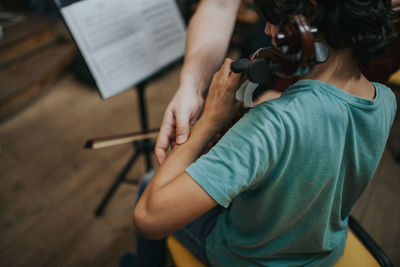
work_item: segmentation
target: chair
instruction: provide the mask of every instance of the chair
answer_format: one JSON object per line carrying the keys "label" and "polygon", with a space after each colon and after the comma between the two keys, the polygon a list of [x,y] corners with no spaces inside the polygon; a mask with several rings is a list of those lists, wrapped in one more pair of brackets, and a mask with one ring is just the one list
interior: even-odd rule
{"label": "chair", "polygon": [[[359,266],[366,267],[375,267],[380,266],[389,267],[393,266],[390,260],[378,245],[373,240],[357,221],[351,217],[349,219],[349,226],[350,228],[344,254],[334,266],[337,267],[355,267]],[[167,246],[169,250],[176,267],[205,267],[205,265],[201,262],[172,235],[167,240]]]}

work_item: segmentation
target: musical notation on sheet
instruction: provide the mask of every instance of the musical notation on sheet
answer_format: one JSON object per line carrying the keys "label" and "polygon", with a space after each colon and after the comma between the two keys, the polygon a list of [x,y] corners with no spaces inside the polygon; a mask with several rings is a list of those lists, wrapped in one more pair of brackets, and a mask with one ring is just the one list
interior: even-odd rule
{"label": "musical notation on sheet", "polygon": [[82,0],[64,7],[60,10],[96,81],[98,87],[103,98],[109,97],[123,91],[156,72],[164,66],[183,56],[185,47],[185,29],[182,17],[174,0],[87,0]]}

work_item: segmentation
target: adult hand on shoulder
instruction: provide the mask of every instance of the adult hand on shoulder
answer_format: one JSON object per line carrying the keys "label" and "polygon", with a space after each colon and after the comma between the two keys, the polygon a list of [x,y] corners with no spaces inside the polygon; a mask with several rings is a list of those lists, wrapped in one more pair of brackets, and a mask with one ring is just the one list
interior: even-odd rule
{"label": "adult hand on shoulder", "polygon": [[201,119],[209,124],[211,124],[217,133],[234,118],[242,105],[242,103],[236,100],[236,91],[239,86],[241,78],[241,74],[233,73],[230,68],[233,60],[228,58],[227,58],[218,72],[214,74],[209,90],[204,109]]}
{"label": "adult hand on shoulder", "polygon": [[204,101],[203,97],[190,88],[180,87],[166,109],[155,147],[155,154],[159,164],[162,164],[165,160],[167,156],[167,151],[170,145],[173,146],[175,143],[180,144],[185,143],[189,136],[191,126],[193,126],[200,116],[204,105]]}

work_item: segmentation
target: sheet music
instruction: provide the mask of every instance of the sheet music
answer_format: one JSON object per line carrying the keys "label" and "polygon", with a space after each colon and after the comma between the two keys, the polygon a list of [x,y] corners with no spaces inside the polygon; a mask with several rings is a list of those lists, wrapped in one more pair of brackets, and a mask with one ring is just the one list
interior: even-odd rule
{"label": "sheet music", "polygon": [[154,73],[166,65],[183,56],[185,47],[185,27],[181,16],[174,0],[83,0],[62,8],[61,11],[94,77],[103,98],[109,97],[125,90]]}

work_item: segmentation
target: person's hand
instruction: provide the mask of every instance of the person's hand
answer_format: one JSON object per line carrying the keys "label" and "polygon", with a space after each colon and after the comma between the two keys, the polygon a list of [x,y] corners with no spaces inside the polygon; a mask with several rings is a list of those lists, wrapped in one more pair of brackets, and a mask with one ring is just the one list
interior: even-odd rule
{"label": "person's hand", "polygon": [[227,125],[236,115],[242,105],[242,103],[236,100],[236,91],[239,86],[241,78],[241,74],[233,73],[230,68],[231,67],[232,59],[227,58],[218,72],[214,74],[209,90],[201,120],[212,126],[215,130],[217,132],[221,131],[225,125]]}
{"label": "person's hand", "polygon": [[175,143],[180,144],[185,143],[189,136],[191,126],[197,121],[201,114],[203,108],[204,102],[203,96],[198,94],[191,88],[180,88],[178,90],[165,111],[162,123],[155,147],[155,155],[160,165],[164,162],[167,156],[167,151],[170,145],[174,147]]}

